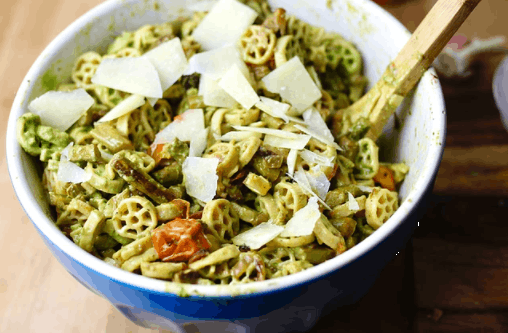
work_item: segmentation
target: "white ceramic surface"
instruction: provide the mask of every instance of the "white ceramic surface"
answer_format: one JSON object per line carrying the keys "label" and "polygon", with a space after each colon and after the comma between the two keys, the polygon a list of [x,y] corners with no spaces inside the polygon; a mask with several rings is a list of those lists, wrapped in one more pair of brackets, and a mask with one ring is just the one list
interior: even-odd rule
{"label": "white ceramic surface", "polygon": [[[60,232],[51,220],[49,206],[43,194],[40,178],[40,171],[32,159],[22,151],[16,141],[15,128],[16,119],[27,110],[28,103],[45,91],[41,78],[47,72],[61,80],[69,77],[74,60],[80,54],[88,50],[103,50],[122,30],[133,30],[144,24],[167,21],[188,12],[189,6],[203,6],[208,2],[177,0],[160,1],[108,0],[76,21],[59,35],[42,53],[32,67],[21,85],[12,107],[7,134],[7,150],[9,171],[19,199],[30,217],[41,231],[56,245],[82,264],[122,282],[157,291],[175,291],[173,283],[157,281],[112,267],[82,250]],[[401,189],[401,206],[388,222],[359,245],[339,256],[322,264],[299,273],[282,278],[227,288],[220,286],[188,286],[186,292],[190,294],[209,295],[227,295],[272,290],[297,284],[333,271],[354,260],[374,247],[395,229],[420,200],[425,189],[437,170],[443,148],[445,129],[445,110],[440,86],[434,71],[430,70],[425,74],[413,96],[405,101],[403,106],[397,112],[402,127],[399,131],[390,123],[380,141],[383,152],[382,156],[391,161],[405,161],[410,167],[410,171]],[[291,14],[295,14],[306,21],[340,33],[357,45],[364,57],[366,74],[370,81],[370,87],[378,79],[388,64],[409,37],[407,30],[394,18],[372,2],[365,0],[355,0],[331,1],[331,9],[327,7],[328,1],[274,0],[271,4],[285,8]]]}

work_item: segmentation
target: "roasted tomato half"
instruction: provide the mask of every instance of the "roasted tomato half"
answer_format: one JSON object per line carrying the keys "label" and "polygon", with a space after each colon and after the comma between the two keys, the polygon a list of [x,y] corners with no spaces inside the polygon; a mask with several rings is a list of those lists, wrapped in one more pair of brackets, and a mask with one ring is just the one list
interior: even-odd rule
{"label": "roasted tomato half", "polygon": [[154,247],[157,252],[160,259],[166,262],[186,262],[196,253],[201,250],[205,250],[211,247],[203,232],[201,223],[197,220],[193,219],[185,219],[177,218],[156,229],[152,234],[152,240]]}

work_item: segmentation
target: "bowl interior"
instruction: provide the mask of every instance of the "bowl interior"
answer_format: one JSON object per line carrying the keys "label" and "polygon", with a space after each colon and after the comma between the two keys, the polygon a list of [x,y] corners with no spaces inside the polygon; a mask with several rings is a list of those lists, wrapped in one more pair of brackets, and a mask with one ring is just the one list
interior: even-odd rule
{"label": "bowl interior", "polygon": [[[35,160],[22,151],[16,141],[15,126],[16,119],[27,110],[28,103],[45,92],[55,88],[58,83],[69,81],[70,74],[75,59],[84,52],[91,50],[104,52],[107,45],[124,30],[134,30],[143,25],[165,22],[190,13],[196,9],[206,9],[210,1],[167,0],[163,1],[109,0],[94,9],[76,21],[57,37],[42,53],[29,71],[16,96],[10,115],[7,136],[7,156],[10,175],[19,200],[31,219],[50,240],[82,264],[122,282],[157,291],[171,291],[171,283],[156,281],[115,268],[90,255],[76,246],[59,231],[54,224],[50,208],[42,187],[40,166]],[[229,288],[217,286],[188,286],[188,294],[211,295],[230,295],[239,293],[267,291],[300,283],[337,269],[370,250],[398,226],[417,204],[437,169],[442,154],[445,131],[445,112],[440,85],[433,70],[429,70],[423,77],[416,90],[396,112],[396,117],[389,121],[379,142],[382,161],[404,162],[410,166],[410,171],[400,190],[401,206],[389,221],[363,242],[340,256],[300,273],[277,279]],[[340,33],[358,47],[364,59],[364,71],[369,80],[369,88],[379,79],[390,61],[402,47],[411,34],[394,18],[375,4],[367,0],[339,0],[331,2],[331,7],[325,1],[283,0],[273,0],[269,3],[275,8],[280,7],[310,23]]]}

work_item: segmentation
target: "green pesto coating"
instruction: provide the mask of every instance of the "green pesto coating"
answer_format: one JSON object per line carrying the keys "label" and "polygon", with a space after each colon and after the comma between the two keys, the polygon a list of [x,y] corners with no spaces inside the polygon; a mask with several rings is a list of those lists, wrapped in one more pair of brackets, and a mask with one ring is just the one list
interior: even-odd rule
{"label": "green pesto coating", "polygon": [[[39,116],[32,113],[24,113],[17,121],[17,140],[24,150],[29,154],[34,156],[38,156],[45,150],[45,156],[49,156],[61,150],[70,143],[71,139],[67,133],[54,129],[50,127],[41,125],[41,121]],[[50,158],[44,157],[45,160]]]}

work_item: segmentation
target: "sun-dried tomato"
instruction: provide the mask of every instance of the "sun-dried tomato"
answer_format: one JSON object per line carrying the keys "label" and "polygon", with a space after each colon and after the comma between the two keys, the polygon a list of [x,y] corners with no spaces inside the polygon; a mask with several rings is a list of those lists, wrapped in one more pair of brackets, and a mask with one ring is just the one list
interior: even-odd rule
{"label": "sun-dried tomato", "polygon": [[387,189],[391,191],[395,191],[395,183],[393,173],[390,169],[384,166],[380,166],[379,169],[378,173],[373,177],[373,180],[377,183],[379,183],[382,187]]}
{"label": "sun-dried tomato", "polygon": [[201,250],[210,248],[210,244],[204,235],[201,224],[198,220],[177,218],[156,229],[152,234],[152,240],[154,247],[157,252],[160,259],[166,262],[180,262],[187,261],[195,254]]}

